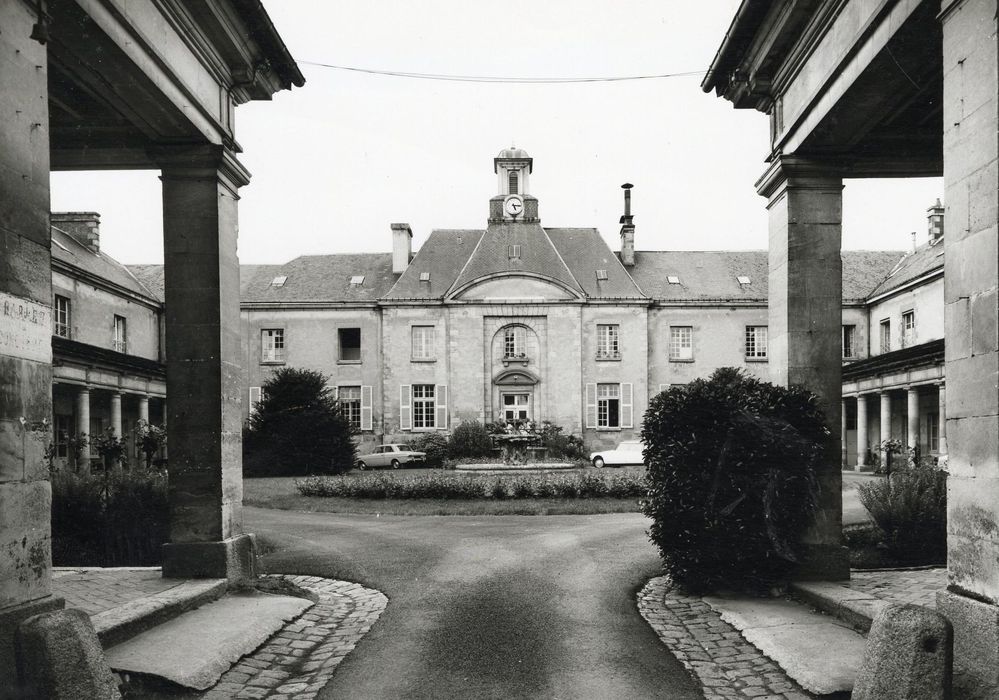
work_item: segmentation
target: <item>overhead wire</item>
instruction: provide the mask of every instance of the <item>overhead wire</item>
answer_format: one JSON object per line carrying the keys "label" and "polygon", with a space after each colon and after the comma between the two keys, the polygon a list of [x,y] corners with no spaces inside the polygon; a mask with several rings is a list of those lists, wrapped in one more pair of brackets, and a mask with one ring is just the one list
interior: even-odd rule
{"label": "overhead wire", "polygon": [[658,74],[570,78],[541,78],[463,75],[424,73],[374,69],[351,66],[346,66],[314,61],[298,60],[300,64],[351,72],[403,78],[459,82],[512,84],[559,84],[633,81],[695,76],[704,76],[705,70]]}

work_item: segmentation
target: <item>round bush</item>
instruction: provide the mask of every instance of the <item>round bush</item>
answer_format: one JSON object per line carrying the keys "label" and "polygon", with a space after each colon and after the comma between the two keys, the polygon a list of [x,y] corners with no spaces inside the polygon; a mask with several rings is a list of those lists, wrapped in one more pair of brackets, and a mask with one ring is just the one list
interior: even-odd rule
{"label": "round bush", "polygon": [[485,426],[480,423],[472,421],[462,423],[453,429],[448,446],[448,454],[451,459],[474,458],[485,458],[493,455],[493,447],[489,431]]}
{"label": "round bush", "polygon": [[642,432],[647,465],[647,496],[642,509],[653,521],[649,536],[660,550],[667,572],[676,584],[692,592],[728,588],[762,591],[787,582],[798,560],[798,545],[815,509],[817,490],[814,471],[831,439],[814,396],[802,388],[784,388],[758,380],[730,367],[717,370],[710,378],[662,392],[651,401]]}

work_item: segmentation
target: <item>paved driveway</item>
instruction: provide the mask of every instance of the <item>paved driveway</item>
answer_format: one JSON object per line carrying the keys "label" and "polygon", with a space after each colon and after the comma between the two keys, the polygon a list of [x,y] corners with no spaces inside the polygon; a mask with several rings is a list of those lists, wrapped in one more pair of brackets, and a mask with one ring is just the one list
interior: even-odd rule
{"label": "paved driveway", "polygon": [[352,580],[382,590],[389,598],[389,606],[373,629],[345,661],[321,697],[377,699],[388,698],[592,698],[596,699],[701,698],[699,689],[637,613],[634,592],[660,570],[656,552],[645,536],[647,521],[639,514],[564,516],[425,517],[319,514],[246,508],[246,529],[264,537],[274,550],[263,558],[267,571],[308,574]]}

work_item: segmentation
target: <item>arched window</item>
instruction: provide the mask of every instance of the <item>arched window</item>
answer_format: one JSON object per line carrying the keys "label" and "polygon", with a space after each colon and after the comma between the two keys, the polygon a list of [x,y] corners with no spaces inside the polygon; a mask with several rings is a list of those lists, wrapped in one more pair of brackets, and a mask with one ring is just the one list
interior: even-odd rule
{"label": "arched window", "polygon": [[509,194],[519,194],[519,189],[518,171],[514,170],[510,170],[508,175],[509,179]]}

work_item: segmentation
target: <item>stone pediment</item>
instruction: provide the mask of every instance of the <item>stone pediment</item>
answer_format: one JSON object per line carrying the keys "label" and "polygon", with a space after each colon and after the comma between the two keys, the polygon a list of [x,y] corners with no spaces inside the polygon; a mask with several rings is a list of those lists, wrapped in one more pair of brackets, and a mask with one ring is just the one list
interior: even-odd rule
{"label": "stone pediment", "polygon": [[555,280],[534,275],[516,274],[491,275],[477,279],[457,290],[451,295],[451,299],[470,300],[495,301],[517,300],[532,301],[542,300],[551,301],[576,300],[580,298],[579,294]]}
{"label": "stone pediment", "polygon": [[517,369],[505,370],[494,377],[493,383],[498,386],[516,386],[535,385],[539,381],[538,377],[531,372],[524,369]]}

